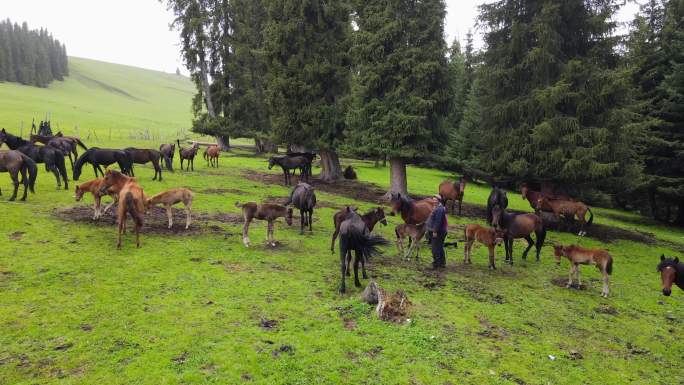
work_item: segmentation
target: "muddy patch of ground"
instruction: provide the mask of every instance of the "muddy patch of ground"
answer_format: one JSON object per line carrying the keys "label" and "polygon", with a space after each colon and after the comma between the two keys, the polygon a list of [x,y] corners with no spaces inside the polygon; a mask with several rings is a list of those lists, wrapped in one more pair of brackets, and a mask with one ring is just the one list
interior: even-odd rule
{"label": "muddy patch of ground", "polygon": [[200,191],[200,193],[209,194],[214,194],[219,195],[228,194],[243,195],[247,195],[247,192],[237,189],[212,188],[208,189],[207,189]]}
{"label": "muddy patch of ground", "polygon": [[498,340],[504,339],[508,336],[508,332],[504,329],[498,326],[491,323],[485,318],[481,316],[478,320],[482,328],[477,334],[479,336],[484,338],[488,338]]}
{"label": "muddy patch of ground", "polygon": [[[241,224],[243,221],[242,215],[231,213],[217,213],[213,214],[197,213],[192,213],[192,222],[189,228],[185,229],[186,216],[183,209],[172,208],[173,222],[173,227],[169,230],[166,209],[159,207],[153,207],[145,214],[142,232],[165,235],[177,235],[186,236],[204,233],[226,233],[221,227],[215,224],[211,224],[208,222],[216,222],[228,224]],[[53,214],[59,219],[67,222],[82,223],[103,227],[112,227],[116,225],[116,204],[108,213],[96,220],[92,219],[93,213],[93,209],[89,206],[73,206],[54,210]],[[127,228],[132,230],[132,224]]]}
{"label": "muddy patch of ground", "polygon": [[[565,277],[556,277],[551,280],[551,283],[556,286],[563,288],[566,288],[567,283],[569,278]],[[572,286],[570,288],[576,289],[579,290],[585,290],[587,289],[587,285],[583,283],[580,285],[577,284],[577,282],[574,282]]]}

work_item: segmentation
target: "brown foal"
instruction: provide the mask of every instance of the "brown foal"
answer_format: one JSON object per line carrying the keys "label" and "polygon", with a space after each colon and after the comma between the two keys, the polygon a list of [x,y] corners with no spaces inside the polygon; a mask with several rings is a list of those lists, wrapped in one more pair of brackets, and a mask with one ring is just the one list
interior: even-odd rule
{"label": "brown foal", "polygon": [[[83,196],[87,193],[93,194],[94,200],[94,214],[93,219],[98,219],[110,209],[112,205],[118,201],[118,193],[112,193],[108,192],[102,193],[101,190],[103,179],[102,178],[98,178],[76,186],[75,189],[75,199],[77,202],[82,200]],[[101,198],[108,195],[112,197],[113,201],[106,206],[103,211],[101,208]]]}
{"label": "brown foal", "polygon": [[173,189],[162,192],[146,199],[145,204],[147,209],[152,206],[162,204],[166,209],[168,220],[168,228],[171,230],[173,223],[172,205],[183,202],[186,215],[186,224],[185,229],[188,229],[191,223],[191,208],[194,197],[194,193],[190,190],[186,188],[176,188],[178,189]]}
{"label": "brown foal", "polygon": [[111,192],[114,193],[118,192],[119,200],[119,205],[117,211],[118,235],[117,248],[121,248],[121,239],[126,230],[126,219],[129,214],[134,221],[136,240],[136,247],[140,247],[139,231],[143,224],[143,218],[145,211],[145,201],[144,192],[141,186],[139,186],[136,179],[132,177],[125,176],[121,172],[113,170],[107,170],[100,189],[101,193]]}
{"label": "brown foal", "polygon": [[243,233],[243,243],[246,247],[250,247],[250,240],[248,234],[249,226],[253,219],[265,220],[268,222],[267,233],[267,243],[272,246],[276,246],[273,234],[274,232],[274,221],[280,217],[284,217],[288,226],[292,225],[293,210],[282,205],[266,203],[264,204],[258,204],[255,202],[250,202],[243,204],[236,202],[236,207],[242,208],[243,218],[244,218]]}
{"label": "brown foal", "polygon": [[581,285],[579,273],[578,265],[583,264],[587,265],[594,264],[603,275],[603,287],[601,297],[608,297],[609,291],[609,276],[612,272],[613,258],[606,250],[585,248],[574,245],[569,246],[555,245],[554,252],[557,264],[560,264],[561,257],[565,257],[569,259],[571,264],[569,279],[566,287],[571,287],[573,283],[573,275],[576,276],[578,285]]}
{"label": "brown foal", "polygon": [[495,228],[490,228],[475,224],[468,224],[464,230],[465,243],[464,250],[464,264],[472,264],[471,258],[473,243],[477,241],[487,247],[489,252],[489,269],[496,269],[495,264],[495,246],[503,242],[503,235],[501,232],[497,232]]}

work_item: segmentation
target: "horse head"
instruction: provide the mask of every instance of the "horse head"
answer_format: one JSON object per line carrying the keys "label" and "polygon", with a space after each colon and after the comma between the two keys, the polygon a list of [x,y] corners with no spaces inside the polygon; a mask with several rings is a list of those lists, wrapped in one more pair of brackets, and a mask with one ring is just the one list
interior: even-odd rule
{"label": "horse head", "polygon": [[553,245],[554,249],[554,254],[557,266],[558,265],[560,265],[561,259],[564,256],[565,252],[564,246],[560,244],[555,244]]}
{"label": "horse head", "polygon": [[492,226],[494,226],[494,228],[498,230],[502,230],[502,218],[505,212],[505,209],[500,206],[499,204],[495,204],[492,208]]}
{"label": "horse head", "polygon": [[401,213],[401,212],[403,201],[401,194],[402,193],[392,193],[394,192],[390,193],[390,199],[391,215],[393,216]]}
{"label": "horse head", "polygon": [[274,166],[276,164],[276,160],[275,157],[270,157],[268,161],[269,165],[268,164],[268,169],[271,170]]}
{"label": "horse head", "polygon": [[663,255],[661,255],[659,264],[656,269],[661,273],[662,291],[664,296],[670,296],[672,284],[676,281],[677,271],[677,265],[680,263],[678,258],[671,259],[667,258]]}
{"label": "horse head", "polygon": [[379,222],[383,224],[385,226],[387,226],[387,222],[385,214],[384,209],[380,207],[377,207],[375,210],[375,215]]}

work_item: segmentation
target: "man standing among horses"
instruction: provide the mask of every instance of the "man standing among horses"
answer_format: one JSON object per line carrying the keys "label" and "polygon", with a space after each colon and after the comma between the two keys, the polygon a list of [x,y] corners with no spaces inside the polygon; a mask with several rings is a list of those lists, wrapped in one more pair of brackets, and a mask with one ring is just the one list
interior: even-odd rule
{"label": "man standing among horses", "polygon": [[447,220],[446,209],[442,202],[442,198],[438,193],[434,197],[438,203],[427,220],[426,224],[428,233],[430,237],[430,241],[432,250],[433,262],[433,268],[438,269],[445,268],[446,264],[444,246],[445,239],[447,234]]}

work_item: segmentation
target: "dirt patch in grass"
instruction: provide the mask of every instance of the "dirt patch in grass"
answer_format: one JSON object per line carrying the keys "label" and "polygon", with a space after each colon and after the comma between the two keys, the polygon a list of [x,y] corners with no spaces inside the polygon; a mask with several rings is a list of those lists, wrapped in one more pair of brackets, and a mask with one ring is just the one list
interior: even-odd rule
{"label": "dirt patch in grass", "polygon": [[[221,227],[214,224],[210,224],[211,221],[228,224],[241,224],[243,219],[241,214],[225,213],[206,214],[202,213],[193,213],[191,226],[186,230],[185,225],[186,216],[184,210],[176,208],[172,208],[173,221],[173,227],[169,230],[167,215],[165,209],[160,207],[153,207],[144,217],[144,225],[141,232],[148,233],[166,235],[179,235],[184,236],[195,235],[203,233],[221,233],[225,232]],[[96,220],[92,220],[93,210],[90,206],[73,206],[54,210],[53,214],[59,219],[67,222],[88,224],[100,227],[114,227],[116,224],[116,218],[115,213],[117,208],[115,204],[108,213]],[[132,229],[132,224],[127,228]]]}
{"label": "dirt patch in grass", "polygon": [[9,235],[9,239],[15,241],[21,240],[21,239],[25,233],[25,232],[20,231],[16,231],[10,234]]}
{"label": "dirt patch in grass", "polygon": [[[552,279],[551,278],[551,283],[556,286],[563,288],[566,288],[567,283],[569,278],[565,277],[556,277]],[[575,281],[572,286],[570,288],[576,289],[579,290],[585,290],[587,289],[587,285],[583,283],[584,284],[578,285]]]}
{"label": "dirt patch in grass", "polygon": [[200,191],[200,192],[204,194],[214,194],[219,195],[226,194],[247,195],[248,193],[242,190],[236,189],[213,188],[212,188],[208,189],[207,189]]}
{"label": "dirt patch in grass", "polygon": [[506,338],[508,334],[506,330],[498,326],[490,323],[486,318],[482,317],[477,319],[482,327],[481,331],[477,332],[477,335],[484,338],[488,338],[497,340],[501,340]]}
{"label": "dirt patch in grass", "polygon": [[594,308],[594,312],[602,314],[613,315],[611,316],[616,316],[619,314],[618,310],[611,306],[606,304],[604,304]]}

